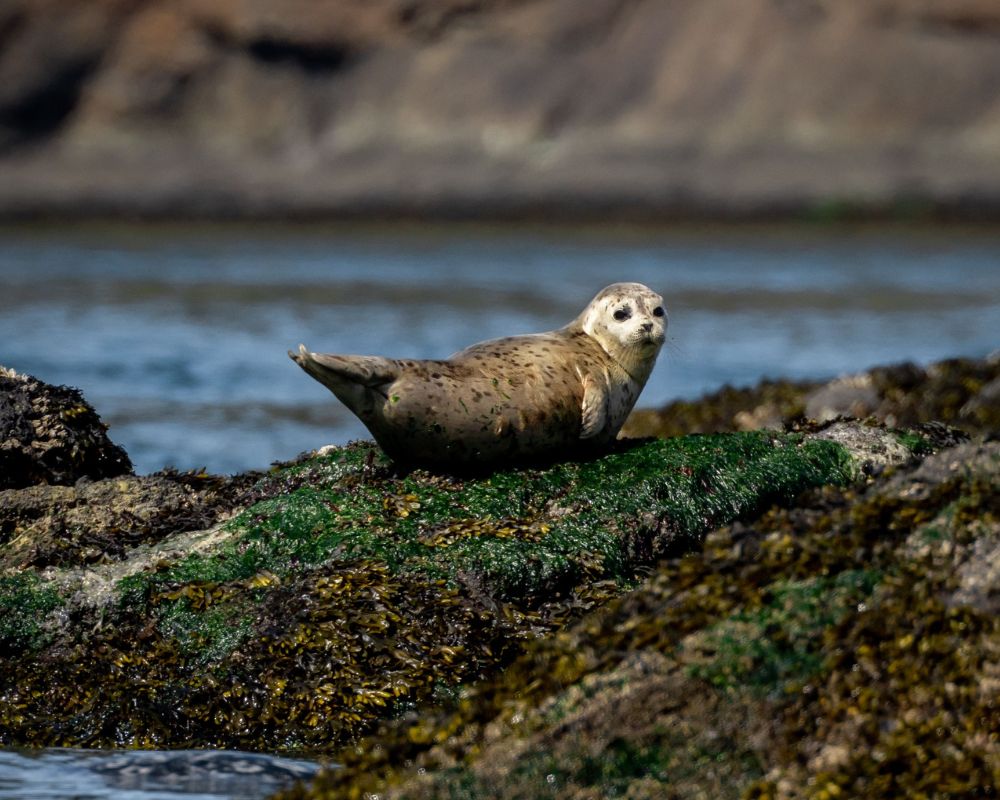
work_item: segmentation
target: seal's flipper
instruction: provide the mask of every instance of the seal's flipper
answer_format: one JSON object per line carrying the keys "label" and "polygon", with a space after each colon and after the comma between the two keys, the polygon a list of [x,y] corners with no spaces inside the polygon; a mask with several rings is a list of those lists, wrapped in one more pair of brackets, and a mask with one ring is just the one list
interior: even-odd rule
{"label": "seal's flipper", "polygon": [[605,386],[591,375],[587,374],[583,381],[584,392],[582,406],[580,439],[586,439],[591,438],[601,433],[605,427],[607,420],[608,393]]}
{"label": "seal's flipper", "polygon": [[346,356],[308,352],[304,345],[300,345],[298,353],[289,352],[289,356],[310,375],[329,389],[356,414],[364,418],[366,414],[370,414],[375,403],[387,399],[387,388],[398,378],[400,370],[397,362],[386,358],[374,356]]}
{"label": "seal's flipper", "polygon": [[445,360],[388,359],[362,356],[319,355],[302,348],[291,357],[328,388],[362,420],[386,453],[399,462],[449,471],[480,470],[485,466],[509,464],[574,454],[593,454],[611,446],[648,378],[664,340],[667,320],[662,297],[639,283],[614,284],[597,294],[577,320],[557,330],[498,339],[474,345]]}

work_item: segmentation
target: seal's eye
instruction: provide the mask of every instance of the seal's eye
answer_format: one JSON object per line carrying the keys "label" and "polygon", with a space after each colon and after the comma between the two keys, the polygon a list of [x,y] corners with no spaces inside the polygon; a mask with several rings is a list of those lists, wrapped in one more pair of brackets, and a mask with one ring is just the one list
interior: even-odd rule
{"label": "seal's eye", "polygon": [[628,319],[631,315],[631,311],[627,307],[620,309],[616,310],[613,315],[614,319],[618,321],[623,321]]}
{"label": "seal's eye", "polygon": [[663,317],[665,312],[662,306],[658,306],[652,311],[653,316],[658,317]]}

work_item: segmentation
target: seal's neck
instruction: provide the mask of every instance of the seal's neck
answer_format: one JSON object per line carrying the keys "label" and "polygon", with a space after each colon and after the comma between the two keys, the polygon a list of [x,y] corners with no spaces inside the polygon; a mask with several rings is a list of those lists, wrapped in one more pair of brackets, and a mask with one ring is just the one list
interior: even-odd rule
{"label": "seal's neck", "polygon": [[599,339],[597,341],[613,360],[618,364],[641,386],[645,384],[649,377],[655,364],[658,353],[647,346],[623,346],[617,341],[608,343]]}
{"label": "seal's neck", "polygon": [[603,351],[635,381],[641,386],[644,386],[652,371],[660,348],[654,345],[626,345],[605,329],[582,315],[569,326],[569,328],[578,327],[599,345]]}

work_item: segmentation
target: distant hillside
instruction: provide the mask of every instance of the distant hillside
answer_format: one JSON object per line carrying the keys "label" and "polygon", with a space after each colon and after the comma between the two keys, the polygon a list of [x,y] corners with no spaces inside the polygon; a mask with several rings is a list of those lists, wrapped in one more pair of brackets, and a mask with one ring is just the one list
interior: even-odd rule
{"label": "distant hillside", "polygon": [[430,214],[439,216],[510,215],[837,216],[855,209],[889,215],[943,214],[965,218],[1000,216],[1000,3],[991,0],[287,0],[9,0],[0,6],[0,216],[125,214],[154,215]]}

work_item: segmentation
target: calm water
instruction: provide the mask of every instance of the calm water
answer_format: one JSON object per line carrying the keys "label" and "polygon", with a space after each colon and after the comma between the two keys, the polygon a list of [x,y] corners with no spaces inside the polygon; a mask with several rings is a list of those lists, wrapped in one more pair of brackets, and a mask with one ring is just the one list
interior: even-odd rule
{"label": "calm water", "polygon": [[38,751],[0,751],[0,800],[262,800],[277,791],[289,788],[298,780],[307,780],[315,775],[320,766],[313,762],[265,755],[227,751],[108,751],[73,749],[49,749]]}
{"label": "calm water", "polygon": [[280,790],[289,788],[298,780],[309,780],[320,768],[315,762],[251,753],[202,750],[124,750],[114,751],[63,749],[33,751],[0,751],[0,800],[262,800]]}
{"label": "calm water", "polygon": [[559,327],[576,315],[597,290],[620,279],[643,281],[666,295],[671,339],[639,403],[650,407],[731,384],[748,385],[763,377],[825,377],[904,359],[923,363],[954,355],[983,356],[1000,346],[1000,233],[684,229],[675,232],[443,228],[195,227],[137,227],[0,230],[0,363],[52,382],[80,386],[143,473],[169,465],[233,472],[292,457],[303,450],[366,435],[362,426],[286,357],[285,351],[304,341],[312,350],[414,357],[445,357],[476,340]]}

